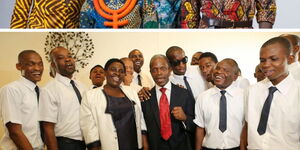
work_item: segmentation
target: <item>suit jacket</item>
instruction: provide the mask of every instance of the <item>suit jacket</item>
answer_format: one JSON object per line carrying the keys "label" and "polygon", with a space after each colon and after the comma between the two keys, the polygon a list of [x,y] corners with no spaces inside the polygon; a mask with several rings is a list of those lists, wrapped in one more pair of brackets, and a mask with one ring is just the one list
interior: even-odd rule
{"label": "suit jacket", "polygon": [[171,85],[170,108],[170,112],[176,106],[181,106],[183,109],[187,117],[187,120],[183,122],[174,118],[174,117],[171,113],[170,117],[171,115],[172,135],[166,143],[162,138],[160,132],[160,123],[159,110],[155,87],[151,89],[151,96],[150,100],[142,102],[142,108],[147,128],[148,139],[149,145],[151,150],[158,150],[162,149],[161,143],[165,143],[164,144],[168,143],[169,147],[173,150],[186,150],[188,146],[186,131],[194,134],[195,126],[193,122],[194,116],[194,109],[195,101],[193,97],[189,94],[187,90],[179,87],[173,84]]}

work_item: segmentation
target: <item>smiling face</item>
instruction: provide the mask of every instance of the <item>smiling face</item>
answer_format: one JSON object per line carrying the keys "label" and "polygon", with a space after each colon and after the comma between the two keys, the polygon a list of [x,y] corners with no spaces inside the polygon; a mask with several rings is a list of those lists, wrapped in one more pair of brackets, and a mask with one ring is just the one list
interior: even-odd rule
{"label": "smiling face", "polygon": [[162,87],[166,84],[167,84],[169,80],[169,76],[170,76],[172,70],[167,61],[167,58],[160,57],[156,57],[158,58],[151,59],[150,66],[150,72],[152,77],[154,81],[158,86]]}
{"label": "smiling face", "polygon": [[43,63],[41,58],[39,54],[35,53],[26,53],[28,54],[24,54],[23,58],[20,60],[18,64],[16,64],[16,68],[21,71],[23,77],[33,82],[34,83],[36,83],[41,80],[42,75],[43,71]]}
{"label": "smiling face", "polygon": [[213,71],[214,80],[214,84],[220,89],[222,90],[227,88],[228,87],[232,84],[232,82],[236,80],[238,76],[237,68],[231,61],[227,60],[222,60],[222,61],[218,63]]}
{"label": "smiling face", "polygon": [[141,67],[143,66],[144,62],[144,58],[142,53],[138,50],[134,50],[130,52],[129,57],[133,62],[134,67],[134,71],[138,73],[141,71]]}
{"label": "smiling face", "polygon": [[284,47],[280,44],[278,43],[274,43],[261,48],[260,53],[260,67],[265,76],[274,84],[272,85],[276,85],[286,78],[288,74],[288,58],[291,57],[287,55],[285,51],[286,51]]}
{"label": "smiling face", "polygon": [[105,72],[103,68],[99,67],[95,67],[95,69],[94,67],[90,74],[90,78],[94,86],[95,84],[97,87],[101,87],[105,79]]}
{"label": "smiling face", "polygon": [[60,47],[55,49],[51,52],[52,57],[52,61],[53,60],[51,64],[55,69],[56,71],[57,72],[63,76],[67,77],[71,79],[73,74],[75,71],[75,62],[69,50],[68,50],[64,48]]}
{"label": "smiling face", "polygon": [[199,67],[201,71],[202,76],[207,80],[205,81],[212,82],[213,78],[212,74],[213,72],[212,73],[214,66],[215,68],[216,63],[211,59],[213,58],[208,57],[204,57],[200,59],[199,62]]}
{"label": "smiling face", "polygon": [[125,69],[123,65],[119,62],[112,62],[114,63],[110,64],[105,72],[106,79],[107,85],[114,88],[119,87],[122,82],[123,82],[125,74]]}

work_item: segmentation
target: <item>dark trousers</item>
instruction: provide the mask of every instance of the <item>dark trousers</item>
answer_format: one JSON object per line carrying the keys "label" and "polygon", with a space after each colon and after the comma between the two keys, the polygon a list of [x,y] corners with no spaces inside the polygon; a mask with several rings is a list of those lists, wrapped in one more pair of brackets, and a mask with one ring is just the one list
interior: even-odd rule
{"label": "dark trousers", "polygon": [[84,142],[85,141],[81,141],[68,138],[64,137],[56,137],[57,141],[58,147],[59,150],[85,150],[86,148],[86,146]]}
{"label": "dark trousers", "polygon": [[214,149],[203,147],[201,148],[204,150],[239,150],[241,148],[239,147],[232,148],[226,149]]}

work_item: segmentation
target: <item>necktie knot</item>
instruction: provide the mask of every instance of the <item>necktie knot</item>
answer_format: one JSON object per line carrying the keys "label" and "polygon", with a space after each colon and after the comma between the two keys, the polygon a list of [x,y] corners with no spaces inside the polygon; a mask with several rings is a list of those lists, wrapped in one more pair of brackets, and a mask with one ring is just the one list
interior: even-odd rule
{"label": "necktie knot", "polygon": [[224,96],[226,92],[225,90],[221,90],[220,92],[222,96]]}
{"label": "necktie knot", "polygon": [[71,80],[70,82],[72,86],[79,101],[80,104],[81,102],[81,98],[82,100],[81,94],[79,90],[76,86],[74,80]]}
{"label": "necktie knot", "polygon": [[71,85],[75,85],[75,84],[74,80],[70,80]]}
{"label": "necktie knot", "polygon": [[141,75],[139,73],[137,76],[138,81],[138,85],[142,86],[141,77]]}
{"label": "necktie knot", "polygon": [[160,88],[160,90],[163,94],[164,92],[165,94],[166,88]]}
{"label": "necktie knot", "polygon": [[273,94],[277,89],[277,88],[273,86],[269,88],[269,93]]}

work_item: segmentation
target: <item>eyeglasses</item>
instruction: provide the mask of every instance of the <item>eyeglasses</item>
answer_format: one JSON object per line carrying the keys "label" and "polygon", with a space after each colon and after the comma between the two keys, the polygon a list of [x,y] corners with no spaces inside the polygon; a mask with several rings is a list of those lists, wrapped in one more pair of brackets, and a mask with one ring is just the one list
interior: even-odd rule
{"label": "eyeglasses", "polygon": [[176,66],[180,65],[181,61],[184,65],[185,64],[188,62],[188,58],[186,55],[184,58],[180,60],[172,61],[170,62],[172,66]]}

